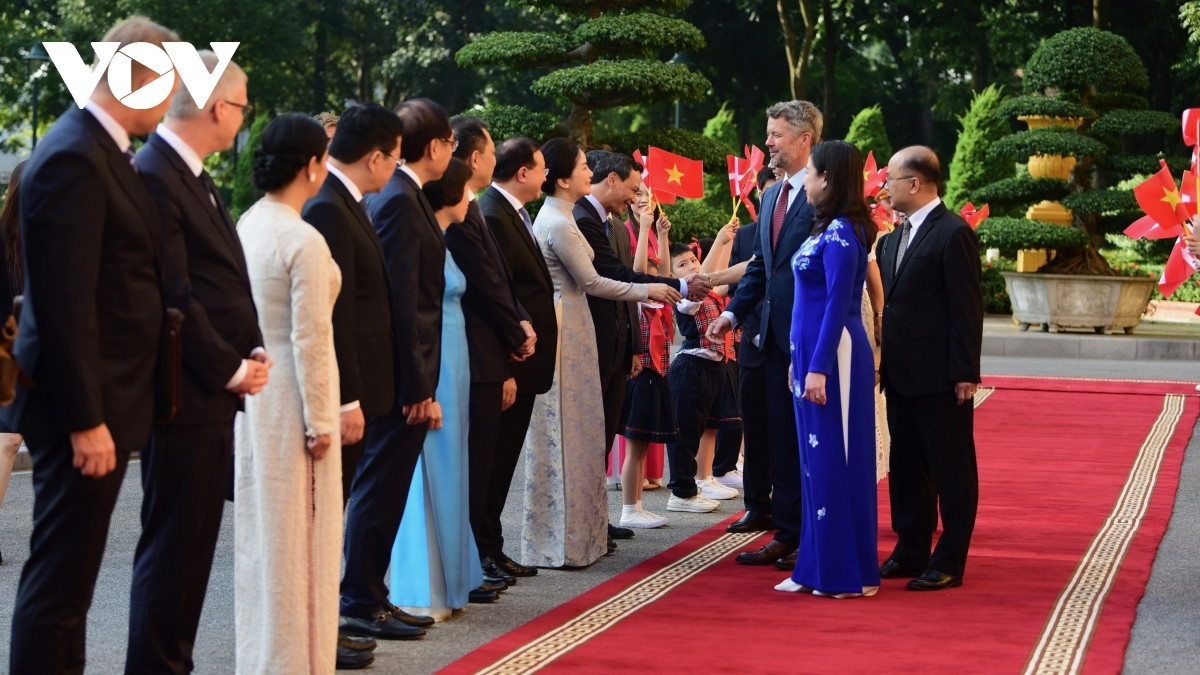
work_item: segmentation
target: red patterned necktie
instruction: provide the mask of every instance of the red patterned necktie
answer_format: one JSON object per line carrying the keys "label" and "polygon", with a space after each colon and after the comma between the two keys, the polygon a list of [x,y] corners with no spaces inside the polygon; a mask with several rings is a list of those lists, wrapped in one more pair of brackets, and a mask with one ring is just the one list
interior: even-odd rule
{"label": "red patterned necktie", "polygon": [[788,197],[791,187],[790,181],[784,181],[783,185],[776,203],[771,222],[771,241],[773,251],[776,247],[788,207]]}

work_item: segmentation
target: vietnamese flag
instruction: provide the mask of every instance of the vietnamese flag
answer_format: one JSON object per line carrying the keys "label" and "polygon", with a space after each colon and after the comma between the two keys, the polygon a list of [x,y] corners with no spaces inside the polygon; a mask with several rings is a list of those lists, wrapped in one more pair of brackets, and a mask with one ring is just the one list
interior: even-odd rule
{"label": "vietnamese flag", "polygon": [[703,198],[703,166],[701,161],[689,159],[651,146],[649,150],[650,174],[647,183],[650,188],[655,191],[669,192],[683,198]]}
{"label": "vietnamese flag", "polygon": [[1186,208],[1165,160],[1160,160],[1161,169],[1146,180],[1132,189],[1139,205],[1145,213],[1166,231],[1188,219]]}
{"label": "vietnamese flag", "polygon": [[887,175],[887,168],[878,169],[872,150],[868,154],[864,167],[864,198],[873,197],[878,194],[883,185]]}
{"label": "vietnamese flag", "polygon": [[[648,159],[644,157],[638,149],[633,152],[632,156],[635,161],[643,166],[642,175],[643,182],[649,188],[650,165]],[[672,193],[661,191],[651,189],[654,200],[661,204],[674,204],[676,201],[676,196]]]}
{"label": "vietnamese flag", "polygon": [[960,214],[967,223],[974,229],[989,215],[989,206],[986,204],[977,210],[972,202],[968,202],[960,211]]}
{"label": "vietnamese flag", "polygon": [[1160,291],[1164,297],[1168,297],[1196,271],[1196,261],[1188,250],[1182,238],[1178,238],[1165,266],[1158,284]]}

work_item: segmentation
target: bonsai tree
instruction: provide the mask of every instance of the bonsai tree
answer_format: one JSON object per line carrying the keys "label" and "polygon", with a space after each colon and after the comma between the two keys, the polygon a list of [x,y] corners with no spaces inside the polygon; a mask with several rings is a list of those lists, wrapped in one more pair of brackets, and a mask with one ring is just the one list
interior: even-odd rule
{"label": "bonsai tree", "polygon": [[954,155],[949,166],[949,178],[946,184],[943,199],[951,209],[957,212],[966,202],[972,199],[972,193],[979,188],[1004,178],[1011,178],[1015,173],[1014,163],[1002,157],[989,157],[987,151],[998,140],[1009,133],[1009,125],[995,114],[1003,99],[1002,90],[997,85],[990,85],[982,91],[975,94],[967,113],[958,119],[963,128],[958,136]]}
{"label": "bonsai tree", "polygon": [[893,148],[887,136],[883,121],[883,113],[881,107],[877,104],[861,110],[853,119],[846,136],[845,141],[856,146],[865,158],[868,152],[873,151],[878,166],[882,167],[886,165],[893,153]]}
{"label": "bonsai tree", "polygon": [[[532,84],[532,94],[556,100],[567,111],[564,126],[567,135],[585,148],[594,148],[593,111],[633,104],[653,104],[702,99],[711,87],[707,79],[677,60],[663,61],[658,55],[696,50],[705,45],[703,34],[689,22],[661,14],[683,10],[691,0],[513,0],[511,4],[555,12],[559,17],[561,30],[553,32],[496,32],[484,35],[456,52],[456,62],[463,67],[547,71]],[[522,109],[508,106],[502,112],[515,125]],[[497,109],[487,107],[474,113],[495,122]],[[536,119],[528,129],[546,131]],[[666,147],[678,153],[683,149]]]}
{"label": "bonsai tree", "polygon": [[1019,161],[1056,157],[1076,158],[1065,182],[1051,178],[1032,178],[1027,171],[975,191],[973,199],[1014,206],[1027,205],[1042,199],[1058,199],[1073,212],[1071,225],[1087,233],[1088,247],[1064,251],[1039,271],[1072,274],[1116,274],[1097,250],[1102,238],[1102,216],[1127,224],[1138,211],[1131,190],[1110,187],[1134,173],[1150,173],[1156,170],[1158,157],[1130,155],[1122,152],[1130,137],[1157,132],[1179,132],[1179,118],[1168,113],[1147,110],[1147,100],[1139,94],[1149,83],[1145,65],[1123,37],[1093,28],[1074,28],[1059,33],[1042,42],[1026,64],[1023,85],[1025,94],[1000,105],[997,115],[1050,118],[1047,126],[1015,132],[997,141],[988,152],[989,157]]}

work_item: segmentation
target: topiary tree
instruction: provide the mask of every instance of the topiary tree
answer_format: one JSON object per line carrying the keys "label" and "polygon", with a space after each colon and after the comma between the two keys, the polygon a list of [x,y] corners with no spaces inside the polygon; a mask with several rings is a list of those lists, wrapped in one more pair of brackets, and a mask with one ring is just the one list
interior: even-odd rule
{"label": "topiary tree", "polygon": [[996,113],[1002,117],[1050,118],[1050,125],[1011,133],[993,144],[987,155],[992,159],[1024,162],[1032,158],[1074,157],[1076,161],[1065,182],[1024,174],[989,185],[973,193],[977,198],[998,197],[1028,204],[1042,199],[1062,198],[1062,205],[1073,211],[1073,226],[1087,234],[1089,246],[1061,253],[1040,271],[1071,274],[1116,274],[1097,250],[1103,235],[1102,221],[1127,224],[1138,211],[1129,189],[1112,187],[1134,172],[1151,172],[1157,169],[1157,157],[1132,156],[1121,151],[1129,137],[1162,131],[1179,133],[1179,118],[1166,112],[1147,110],[1147,101],[1140,94],[1148,84],[1147,68],[1124,37],[1092,28],[1075,28],[1060,32],[1041,43],[1024,68],[1023,95],[1000,105]]}
{"label": "topiary tree", "polygon": [[852,121],[846,136],[845,141],[855,145],[865,158],[868,152],[873,152],[878,166],[885,166],[893,153],[892,145],[888,139],[883,121],[883,114],[880,105],[876,104],[859,112]]}
{"label": "topiary tree", "polygon": [[958,137],[954,155],[949,166],[950,176],[946,184],[943,200],[956,212],[969,200],[976,200],[980,203],[991,203],[972,195],[975,190],[998,180],[1015,176],[1014,163],[1001,157],[988,157],[987,150],[997,141],[1009,133],[1009,126],[1005,121],[996,116],[996,111],[1004,98],[1000,86],[991,85],[976,94],[966,114],[959,118],[962,129]]}
{"label": "topiary tree", "polygon": [[254,185],[252,179],[255,152],[260,146],[260,139],[263,131],[269,120],[268,115],[262,114],[256,116],[250,128],[246,144],[240,151],[235,172],[235,179],[233,187],[233,199],[230,208],[232,218],[236,221],[244,211],[248,209],[262,194]]}
{"label": "topiary tree", "polygon": [[711,88],[707,79],[682,63],[660,61],[659,53],[695,51],[705,45],[704,37],[692,23],[660,14],[682,10],[691,0],[511,0],[511,4],[557,13],[562,32],[496,32],[484,35],[456,52],[456,62],[463,67],[548,71],[532,84],[532,93],[558,101],[567,112],[563,127],[567,135],[586,148],[596,147],[593,129],[593,111],[625,105],[665,103],[677,100],[701,100]]}

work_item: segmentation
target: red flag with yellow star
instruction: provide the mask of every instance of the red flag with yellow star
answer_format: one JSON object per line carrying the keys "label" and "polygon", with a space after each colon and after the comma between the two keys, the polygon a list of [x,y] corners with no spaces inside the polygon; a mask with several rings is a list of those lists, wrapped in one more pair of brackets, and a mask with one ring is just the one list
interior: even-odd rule
{"label": "red flag with yellow star", "polygon": [[[635,161],[643,166],[642,175],[643,183],[649,186],[650,165],[648,158],[642,155],[640,149],[634,151],[632,156]],[[676,201],[676,197],[673,193],[650,189],[654,200],[659,204],[674,204]]]}
{"label": "red flag with yellow star", "polygon": [[704,193],[703,178],[703,166],[701,161],[689,159],[651,146],[649,150],[650,175],[647,184],[652,190],[671,193],[684,198],[702,198]]}
{"label": "red flag with yellow star", "polygon": [[887,166],[879,169],[873,155],[873,151],[869,151],[867,158],[864,165],[864,198],[875,197],[882,187],[887,175]]}
{"label": "red flag with yellow star", "polygon": [[1187,213],[1180,193],[1165,161],[1160,159],[1162,169],[1132,189],[1141,209],[1162,228],[1168,230],[1178,225],[1187,219]]}

